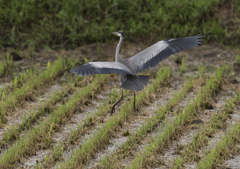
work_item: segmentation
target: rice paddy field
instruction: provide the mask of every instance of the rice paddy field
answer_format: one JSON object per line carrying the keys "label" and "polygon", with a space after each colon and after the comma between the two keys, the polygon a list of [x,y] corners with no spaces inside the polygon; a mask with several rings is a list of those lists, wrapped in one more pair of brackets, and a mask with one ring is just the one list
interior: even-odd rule
{"label": "rice paddy field", "polygon": [[[197,1],[179,0],[163,1],[137,0],[130,1],[124,0],[82,1],[60,0],[41,1],[13,0],[11,1],[0,1],[0,123],[0,169],[15,169],[32,168],[36,169],[113,168],[122,168],[145,169],[186,168],[213,169],[240,168],[240,55],[239,51],[240,27],[240,0],[207,0]],[[172,37],[181,37],[202,34],[204,40],[203,45],[171,56],[160,63],[154,68],[141,73],[151,77],[148,86],[141,91],[136,93],[136,112],[133,111],[133,95],[131,91],[124,90],[124,100],[117,106],[114,114],[110,116],[111,107],[121,96],[118,74],[98,75],[82,77],[73,75],[68,71],[90,61],[114,61],[115,50],[119,39],[110,34],[121,29],[126,35],[120,53],[121,58],[129,58],[157,41]]]}

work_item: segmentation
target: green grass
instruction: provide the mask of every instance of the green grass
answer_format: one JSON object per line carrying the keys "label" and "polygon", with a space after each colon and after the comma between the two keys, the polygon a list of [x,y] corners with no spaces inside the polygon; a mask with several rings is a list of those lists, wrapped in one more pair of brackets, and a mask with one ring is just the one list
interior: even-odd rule
{"label": "green grass", "polygon": [[[133,98],[131,98],[128,102],[124,104],[120,110],[120,112],[108,119],[108,120],[103,127],[99,129],[91,139],[86,139],[85,143],[79,148],[74,150],[71,155],[71,158],[67,159],[67,160],[57,164],[57,168],[76,168],[89,161],[91,155],[95,154],[95,151],[102,148],[105,145],[109,144],[110,131],[114,131],[121,123],[123,121],[127,119],[129,114],[133,111]],[[163,69],[158,71],[156,79],[155,79],[151,85],[146,88],[142,92],[137,95],[136,100],[136,106],[143,104],[145,100],[149,97],[151,93],[155,93],[159,87],[159,85],[165,81],[169,78],[171,73],[169,68],[165,68]]]}
{"label": "green grass", "polygon": [[[235,60],[236,58],[236,63],[239,63],[240,65],[240,55],[238,53],[236,57]],[[238,52],[239,52],[239,51],[238,50]]]}
{"label": "green grass", "polygon": [[35,110],[31,111],[30,115],[24,116],[22,116],[22,122],[19,124],[15,126],[10,126],[6,131],[4,134],[3,138],[0,143],[0,147],[5,148],[8,146],[10,146],[15,140],[19,139],[19,136],[22,131],[27,130],[40,119],[41,119],[43,115],[47,113],[50,114],[53,112],[54,112],[54,105],[55,105],[59,102],[61,102],[64,97],[65,97],[70,93],[74,92],[76,90],[70,84],[69,86],[65,86],[63,90],[49,94],[51,95],[48,101],[41,104],[38,109],[33,109]]}
{"label": "green grass", "polygon": [[8,53],[5,60],[0,61],[0,77],[4,76],[4,75],[12,73],[12,69],[15,67],[11,56],[10,57]]}
{"label": "green grass", "polygon": [[233,12],[236,14],[234,15],[240,14],[240,0],[233,0],[232,2],[231,0],[231,4],[233,7]]}
{"label": "green grass", "polygon": [[200,65],[198,67],[198,74],[200,78],[202,77],[205,71],[205,67]]}
{"label": "green grass", "polygon": [[168,146],[171,141],[171,138],[177,133],[178,127],[185,125],[185,123],[195,116],[199,108],[203,103],[203,101],[208,100],[215,92],[220,86],[221,79],[222,79],[225,73],[226,69],[226,67],[221,67],[216,70],[215,76],[211,76],[207,81],[204,87],[202,87],[200,91],[192,103],[191,101],[187,106],[180,114],[176,115],[174,120],[170,121],[166,121],[166,127],[164,131],[165,132],[160,133],[158,137],[157,138],[153,138],[149,146],[145,147],[136,157],[132,164],[129,168],[143,168],[147,163],[149,158],[153,155],[159,150],[163,148],[164,146]]}
{"label": "green grass", "polygon": [[5,116],[7,112],[11,109],[14,109],[15,106],[21,102],[21,100],[29,94],[29,92],[40,87],[41,86],[48,84],[58,77],[61,73],[63,74],[69,63],[72,63],[73,61],[72,59],[68,59],[66,63],[66,59],[60,58],[54,62],[52,66],[51,67],[49,63],[48,69],[42,72],[38,71],[40,72],[35,73],[30,70],[26,73],[27,80],[23,85],[19,87],[19,81],[22,77],[23,76],[17,77],[13,80],[13,85],[14,89],[10,94],[3,98],[3,96],[0,102],[0,119],[2,123],[6,123],[6,119],[7,120]]}
{"label": "green grass", "polygon": [[37,67],[33,66],[32,67],[26,70],[26,72],[22,73],[18,74],[20,75],[15,75],[15,76],[11,81],[11,85],[8,86],[2,89],[1,90],[1,95],[0,99],[3,101],[7,99],[14,91],[15,90],[18,88],[20,88],[24,85],[25,85],[26,82],[34,76],[35,76],[37,72],[36,73],[36,68]]}
{"label": "green grass", "polygon": [[59,125],[64,123],[64,121],[74,113],[78,107],[87,97],[92,95],[94,91],[99,90],[100,87],[101,89],[102,82],[106,80],[108,76],[102,75],[98,76],[95,76],[95,78],[93,82],[81,90],[77,91],[71,98],[68,102],[57,107],[53,113],[51,113],[48,119],[44,121],[42,121],[36,126],[30,129],[24,136],[19,139],[8,149],[3,153],[1,158],[0,161],[0,167],[3,168],[7,167],[14,166],[15,163],[21,156],[26,155],[30,155],[29,152],[31,152],[36,151],[35,146],[36,142],[41,142],[50,143],[51,141],[51,137],[50,137],[53,130],[59,130]]}
{"label": "green grass", "polygon": [[143,138],[146,134],[151,132],[153,129],[157,127],[160,122],[161,121],[165,119],[168,112],[172,110],[174,106],[176,106],[178,102],[182,100],[191,89],[193,84],[193,80],[191,77],[183,86],[179,92],[174,95],[171,99],[165,106],[161,107],[156,111],[155,112],[155,116],[150,119],[146,122],[143,125],[136,133],[135,135],[129,137],[126,142],[122,145],[120,150],[117,151],[110,154],[101,160],[100,165],[101,167],[110,168],[115,168],[113,167],[119,168],[116,166],[120,165],[116,162],[121,158],[125,158],[125,155],[130,154],[126,152],[130,152],[134,149],[135,149],[138,144]]}
{"label": "green grass", "polygon": [[180,75],[182,75],[186,72],[187,68],[186,61],[184,57],[183,57],[181,61],[180,71]]}
{"label": "green grass", "polygon": [[[199,1],[195,0],[170,0],[155,1],[149,0],[136,0],[132,1],[124,0],[105,0],[101,1],[95,0],[89,0],[85,1],[77,0],[73,1],[63,0],[40,1],[34,0],[30,1],[26,0],[13,0],[9,1],[0,1],[0,23],[1,27],[0,36],[0,46],[9,46],[27,47],[31,50],[38,46],[48,46],[52,48],[71,47],[76,47],[80,45],[99,41],[100,42],[116,38],[111,35],[112,32],[122,30],[126,33],[126,39],[131,40],[139,39],[137,37],[155,36],[157,41],[159,36],[160,38],[180,37],[201,34],[205,35],[204,39],[207,41],[213,39],[222,41],[227,39],[231,44],[239,33],[232,34],[227,28],[221,27],[219,21],[212,16],[212,11],[218,10],[218,4],[227,2],[224,0],[203,0]],[[234,12],[239,11],[239,8],[235,8]],[[239,3],[238,0],[234,0],[233,3]]]}
{"label": "green grass", "polygon": [[192,142],[183,146],[181,156],[176,159],[175,163],[173,168],[178,168],[182,167],[183,163],[188,163],[191,161],[198,161],[202,158],[200,157],[199,156],[199,149],[203,147],[204,146],[208,145],[211,135],[219,130],[227,129],[226,128],[226,120],[231,116],[229,115],[233,112],[233,108],[238,104],[239,104],[239,98],[240,94],[239,93],[235,99],[229,100],[226,101],[224,110],[213,115],[209,124],[204,127],[202,125],[200,131],[196,133],[195,134],[192,139]]}
{"label": "green grass", "polygon": [[[95,114],[91,115],[87,114],[83,121],[81,121],[76,129],[71,129],[71,133],[67,141],[61,142],[63,141],[59,141],[56,146],[57,147],[53,146],[52,151],[53,152],[45,156],[44,162],[42,162],[40,166],[40,164],[35,168],[44,168],[44,166],[53,166],[54,164],[60,160],[64,159],[63,154],[64,152],[67,148],[69,146],[80,138],[81,138],[83,134],[84,134],[90,129],[98,124],[103,122],[101,117],[103,117],[107,115],[110,111],[111,109],[112,103],[115,103],[121,97],[117,91],[115,87],[108,96],[111,98],[111,104],[108,104],[107,101],[105,101],[96,109],[99,109],[93,113]],[[130,93],[130,91],[129,90],[125,90],[125,95]]]}
{"label": "green grass", "polygon": [[[222,161],[228,157],[231,151],[236,151],[237,145],[239,143],[240,139],[240,123],[237,123],[233,128],[228,131],[228,132],[215,147],[211,149],[210,153],[206,153],[203,159],[198,163],[198,167],[199,169],[212,168],[217,164],[222,162]],[[240,100],[240,95],[239,93],[237,97],[236,96],[238,103]]]}

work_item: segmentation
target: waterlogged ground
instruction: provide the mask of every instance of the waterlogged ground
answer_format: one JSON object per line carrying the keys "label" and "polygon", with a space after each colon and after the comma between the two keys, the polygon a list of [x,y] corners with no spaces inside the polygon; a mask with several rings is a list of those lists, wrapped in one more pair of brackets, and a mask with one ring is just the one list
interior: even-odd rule
{"label": "waterlogged ground", "polygon": [[[143,166],[146,168],[170,168],[174,166],[176,158],[180,158],[184,146],[190,144],[195,134],[203,127],[207,126],[210,122],[214,114],[219,113],[224,109],[227,100],[233,99],[240,90],[239,86],[240,80],[239,72],[240,65],[236,63],[237,50],[223,48],[218,45],[202,45],[201,47],[195,48],[172,56],[165,60],[155,68],[147,73],[151,75],[150,86],[156,76],[156,72],[163,67],[170,67],[172,75],[169,79],[162,83],[154,94],[147,95],[147,99],[144,100],[142,104],[138,106],[136,112],[131,111],[127,119],[121,121],[121,125],[111,131],[107,142],[92,152],[87,161],[83,161],[77,168],[104,168],[101,164],[103,159],[119,151],[126,142],[130,136],[134,136],[141,127],[150,119],[155,116],[155,111],[167,104],[182,87],[189,77],[194,77],[192,90],[186,94],[186,96],[178,102],[166,116],[166,120],[160,121],[158,125],[151,131],[150,131],[122,158],[112,165],[113,168],[124,168],[132,165],[135,158],[143,149],[151,144],[152,138],[157,138],[161,133],[165,131],[166,122],[170,122],[175,119],[175,115],[184,110],[188,104],[194,100],[201,87],[205,85],[206,81],[206,77],[213,75],[217,67],[223,66],[225,64],[229,65],[232,69],[224,79],[218,92],[211,97],[207,104],[182,131],[173,138],[165,148],[151,156],[149,160],[152,164]],[[36,140],[35,145],[31,150],[25,151],[24,155],[21,155],[5,168],[52,168],[59,167],[59,163],[71,158],[76,150],[94,137],[99,130],[107,123],[110,118],[111,100],[115,94],[117,101],[121,96],[121,91],[119,88],[118,76],[114,75],[106,79],[102,84],[100,88],[84,98],[82,102],[56,126],[49,132],[46,141]],[[30,129],[49,119],[52,112],[62,105],[67,104],[76,93],[92,83],[94,79],[93,77],[86,78],[74,84],[74,76],[66,70],[65,73],[60,74],[55,80],[47,84],[32,90],[29,94],[30,99],[23,100],[7,113],[6,117],[7,121],[1,124],[0,135],[0,140],[3,141],[9,128],[20,125],[24,117],[30,116],[32,111],[37,111],[43,104],[48,102],[53,94],[62,90],[67,90],[69,84],[73,84],[71,90],[59,100],[53,103],[50,110],[46,108],[46,112],[41,114],[40,117],[30,124]],[[80,64],[86,59],[90,61],[104,60],[113,61],[114,57],[116,42],[112,43],[100,44],[94,44],[83,46],[71,51],[59,51],[39,50],[34,52],[31,58],[27,57],[28,53],[27,51],[18,52],[22,60],[13,62],[17,66],[11,71],[16,71],[20,67],[22,73],[31,67],[31,64],[36,65],[36,69],[42,71],[47,70],[46,66],[48,62],[53,62],[61,56],[71,57],[79,60]],[[223,129],[215,130],[212,134],[208,144],[199,148],[198,152],[199,160],[184,162],[182,168],[196,168],[199,161],[205,156],[205,152],[209,151],[214,148],[231,127],[233,127],[240,122],[240,108],[238,104],[234,109],[231,115],[224,123],[227,126]],[[139,52],[147,46],[143,44],[133,44],[125,41],[121,51],[121,57],[129,57]],[[223,160],[216,168],[235,168],[239,165],[240,153],[238,152]],[[1,148],[1,157],[20,137],[26,137],[28,130],[24,129],[18,133],[18,137],[10,141],[5,142]],[[132,97],[133,93],[124,91],[124,100],[116,107],[114,117],[120,112],[124,104],[127,104]],[[13,75],[7,75],[0,78],[0,88],[4,88],[12,85]],[[67,141],[72,137],[74,130],[82,130],[71,141]],[[57,156],[56,151],[59,147],[62,148]],[[55,157],[53,161],[47,159],[52,156]],[[100,108],[104,112],[99,115]],[[85,128],[79,129],[80,124]],[[137,98],[140,92],[136,93]],[[240,143],[236,146],[240,147]]]}

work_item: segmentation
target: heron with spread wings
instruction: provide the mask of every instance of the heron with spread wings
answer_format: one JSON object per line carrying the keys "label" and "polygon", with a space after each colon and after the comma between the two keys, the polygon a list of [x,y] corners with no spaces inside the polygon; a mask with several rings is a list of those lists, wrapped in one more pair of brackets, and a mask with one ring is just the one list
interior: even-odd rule
{"label": "heron with spread wings", "polygon": [[[149,80],[149,76],[136,75],[140,72],[146,70],[155,66],[164,59],[168,57],[173,54],[175,54],[182,51],[187,50],[200,45],[203,41],[202,36],[198,35],[196,36],[180,38],[163,40],[156,43],[146,49],[135,55],[129,58],[125,59],[120,57],[119,54],[120,47],[124,39],[124,35],[122,31],[114,32],[112,33],[120,37],[120,39],[116,49],[115,62],[90,62],[79,67],[72,69],[71,72],[83,76],[97,74],[109,74],[113,73],[120,74],[120,84],[121,88],[133,91],[134,95],[134,100],[133,107],[135,112],[135,91],[139,91],[143,89],[147,84]],[[123,98],[123,89],[122,91],[122,95],[121,99],[114,104],[111,111],[111,116],[116,108],[115,107]]]}

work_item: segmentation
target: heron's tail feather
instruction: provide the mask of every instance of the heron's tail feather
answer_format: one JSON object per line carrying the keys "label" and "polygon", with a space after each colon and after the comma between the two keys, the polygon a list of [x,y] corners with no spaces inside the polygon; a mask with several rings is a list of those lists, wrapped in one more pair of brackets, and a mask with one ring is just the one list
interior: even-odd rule
{"label": "heron's tail feather", "polygon": [[149,80],[149,76],[135,75],[126,75],[126,79],[127,78],[123,83],[121,86],[124,90],[125,89],[133,91],[139,91],[143,89],[144,87],[145,86],[146,86]]}

